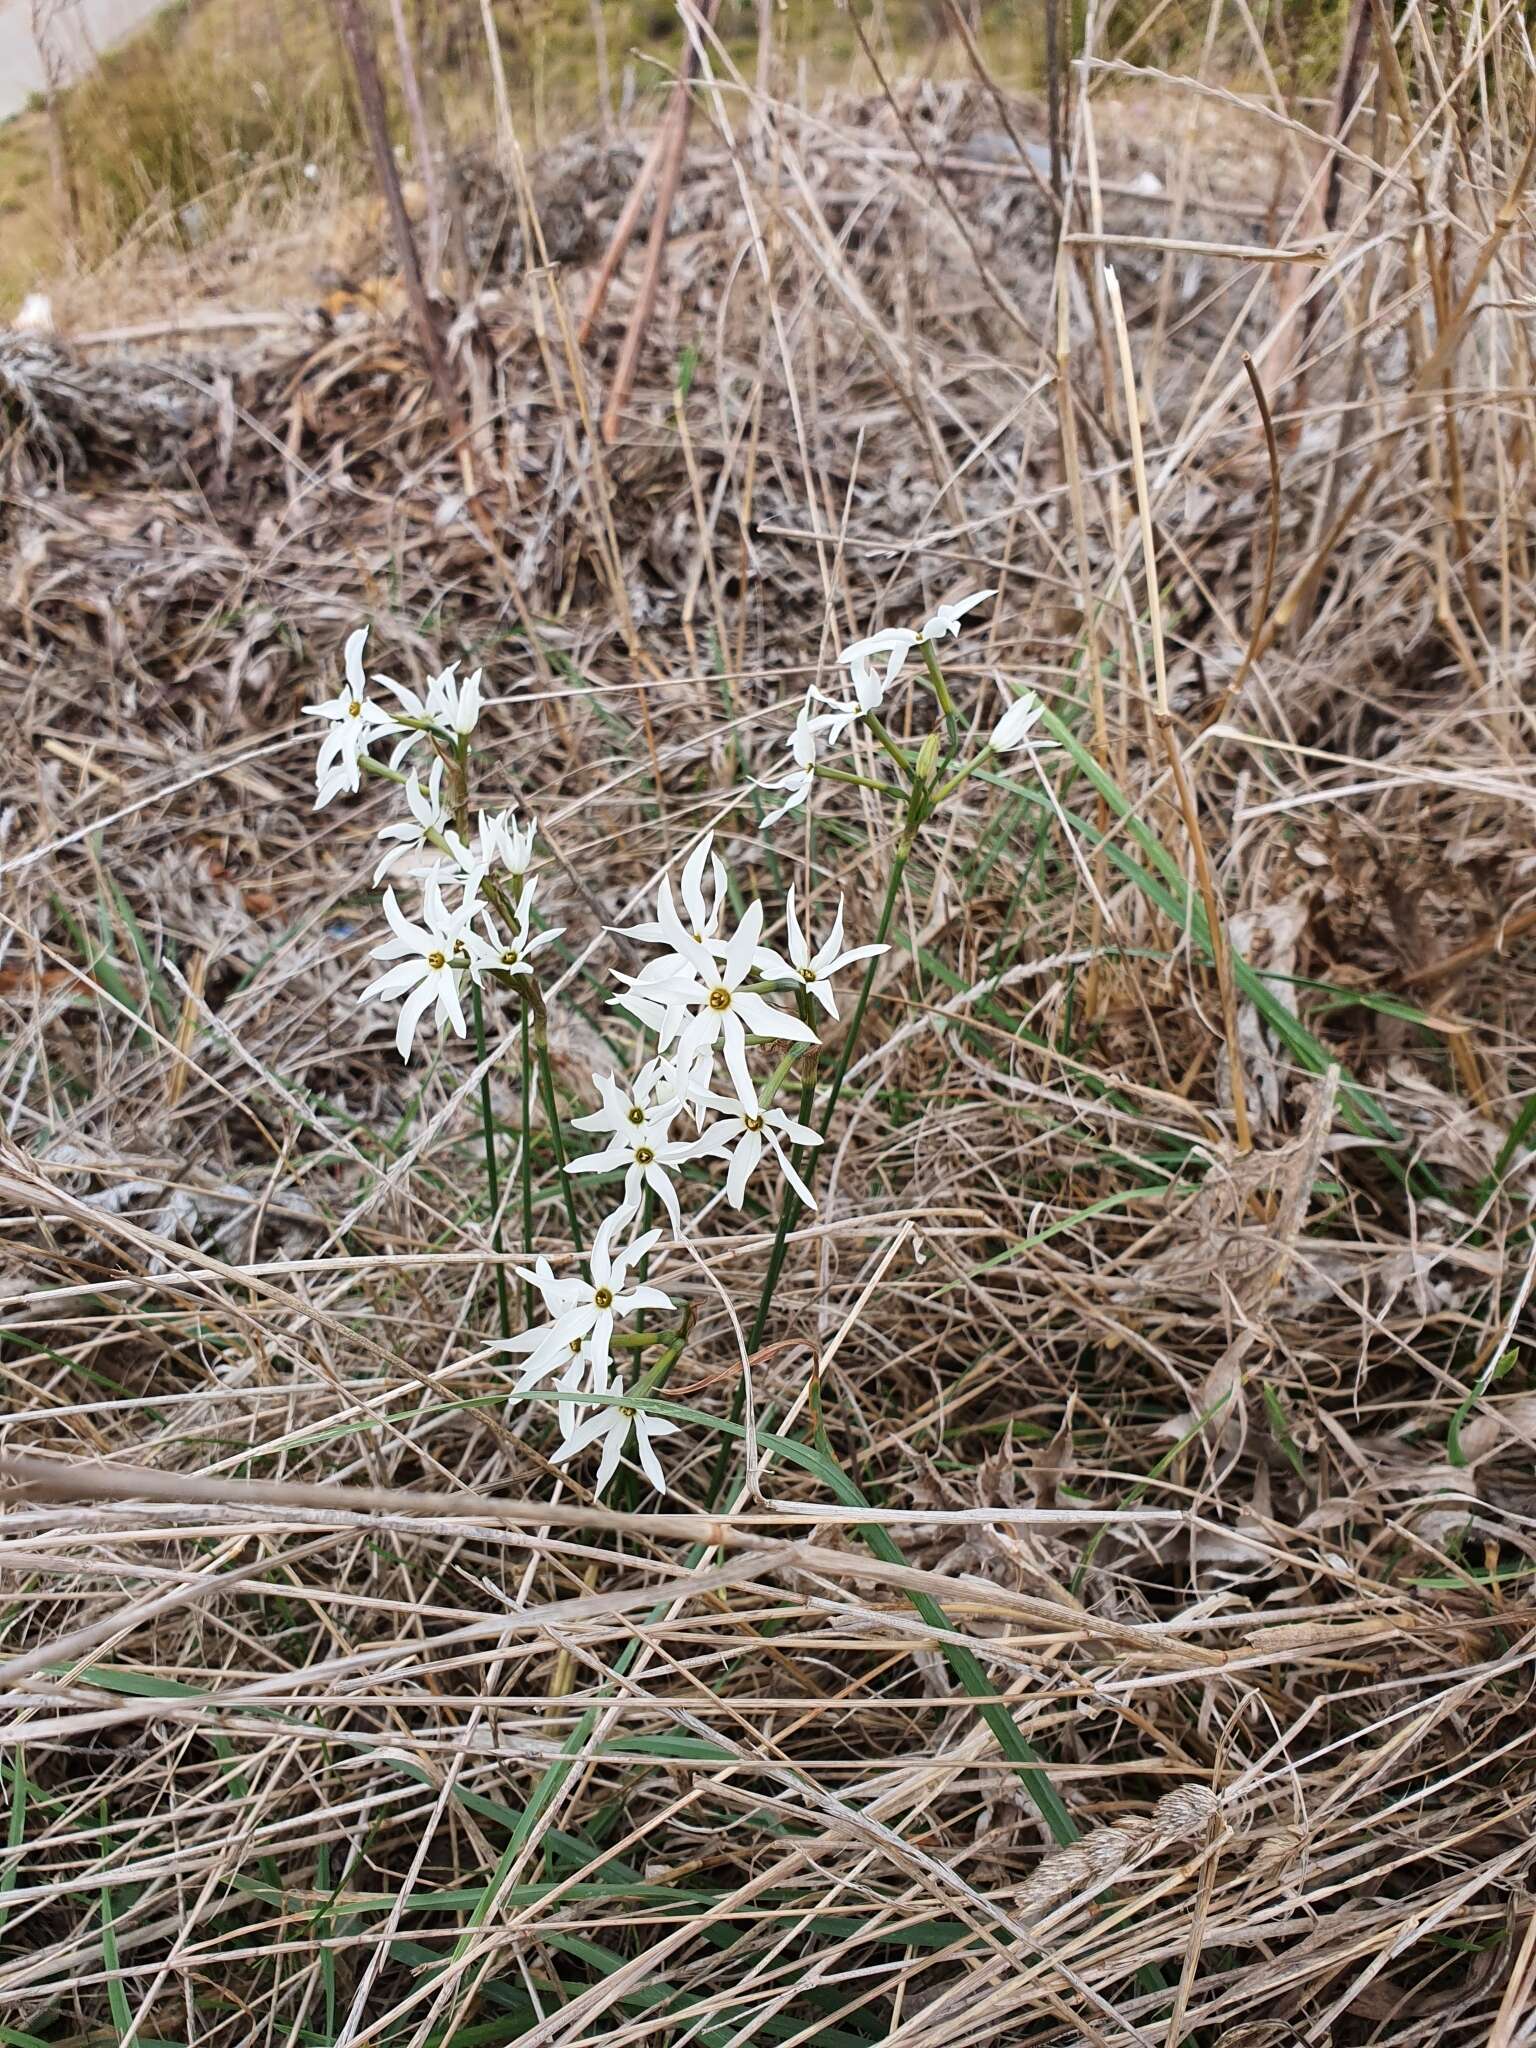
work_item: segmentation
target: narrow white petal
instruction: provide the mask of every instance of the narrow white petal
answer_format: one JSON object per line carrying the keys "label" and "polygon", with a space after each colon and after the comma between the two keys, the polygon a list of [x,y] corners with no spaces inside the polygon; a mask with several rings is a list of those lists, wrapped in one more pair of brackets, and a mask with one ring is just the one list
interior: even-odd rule
{"label": "narrow white petal", "polygon": [[656,1491],[665,1496],[667,1489],[662,1468],[650,1441],[650,1420],[642,1415],[637,1415],[635,1426],[635,1443],[640,1466]]}

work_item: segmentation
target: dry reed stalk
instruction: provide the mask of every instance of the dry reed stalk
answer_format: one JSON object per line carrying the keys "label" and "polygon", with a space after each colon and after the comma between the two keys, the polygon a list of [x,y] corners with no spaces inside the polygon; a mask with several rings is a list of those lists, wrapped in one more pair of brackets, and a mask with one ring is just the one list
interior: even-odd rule
{"label": "dry reed stalk", "polygon": [[1238,1152],[1247,1153],[1252,1146],[1245,1082],[1238,1042],[1236,994],[1231,972],[1224,917],[1218,903],[1195,798],[1183,760],[1169,705],[1162,608],[1139,410],[1139,399],[1129,332],[1116,273],[1106,269],[1106,285],[1119,352],[1140,531],[1155,679],[1154,718],[1178,795],[1180,808],[1193,855],[1220,997]]}

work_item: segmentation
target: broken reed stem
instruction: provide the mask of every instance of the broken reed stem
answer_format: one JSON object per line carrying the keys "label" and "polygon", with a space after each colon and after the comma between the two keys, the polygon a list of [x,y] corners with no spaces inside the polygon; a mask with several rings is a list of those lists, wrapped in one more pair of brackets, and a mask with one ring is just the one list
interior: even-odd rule
{"label": "broken reed stem", "polygon": [[658,165],[669,130],[665,119],[657,128],[648,146],[646,155],[614,229],[590,289],[576,337],[579,346],[585,346],[601,313],[608,290],[632,238]]}
{"label": "broken reed stem", "polygon": [[1236,1142],[1240,1155],[1251,1151],[1252,1140],[1237,1033],[1237,1007],[1225,934],[1194,793],[1182,759],[1169,705],[1162,612],[1136,380],[1127,321],[1117,277],[1112,267],[1105,265],[1104,278],[1118,345],[1142,549],[1155,682],[1154,720],[1169,763],[1194,860],[1218,987],[1232,1098]]}
{"label": "broken reed stem", "polygon": [[601,421],[602,442],[611,446],[618,437],[621,417],[632,390],[642,347],[652,319],[664,264],[672,208],[678,186],[692,112],[691,79],[693,48],[691,42],[676,86],[661,155],[654,210],[646,246],[645,263]]}
{"label": "broken reed stem", "polygon": [[1281,496],[1278,445],[1271,410],[1253,357],[1245,350],[1241,360],[1257,405],[1266,451],[1269,476],[1269,506],[1265,562],[1253,608],[1248,641],[1239,667],[1201,723],[1201,731],[1216,723],[1237,698],[1253,666],[1268,615],[1278,554]]}
{"label": "broken reed stem", "polygon": [[435,280],[441,265],[444,243],[444,228],[438,178],[414,54],[404,11],[404,0],[390,0],[390,14],[400,70],[400,82],[412,136],[413,153],[425,196],[428,232],[427,275]]}
{"label": "broken reed stem", "polygon": [[457,441],[466,433],[461,411],[449,373],[442,338],[430,307],[389,134],[383,87],[376,61],[372,31],[358,0],[331,0],[358,86],[360,105],[377,176],[389,215],[407,296],[427,360],[430,377],[450,432]]}
{"label": "broken reed stem", "polygon": [[[1079,588],[1083,658],[1087,668],[1093,717],[1094,746],[1099,765],[1106,777],[1110,774],[1109,750],[1103,673],[1098,655],[1097,607],[1090,583],[1090,557],[1085,499],[1071,385],[1069,258],[1058,248],[1055,273],[1056,321],[1055,368],[1060,457],[1071,513]],[[1097,842],[1093,855],[1094,898],[1090,918],[1091,955],[1082,1000],[1086,1017],[1098,1014],[1100,972],[1103,951],[1109,807],[1102,790],[1096,793]]]}

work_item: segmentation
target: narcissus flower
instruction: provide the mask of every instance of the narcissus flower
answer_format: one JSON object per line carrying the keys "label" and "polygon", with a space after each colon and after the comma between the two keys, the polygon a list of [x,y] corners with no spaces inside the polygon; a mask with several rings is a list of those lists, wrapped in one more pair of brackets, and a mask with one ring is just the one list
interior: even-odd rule
{"label": "narcissus flower", "polygon": [[[429,680],[424,695],[382,674],[376,674],[374,680],[391,693],[405,718],[435,726],[448,737],[463,738],[474,730],[479,718],[482,671],[477,670],[463,682],[458,680],[456,661]],[[406,746],[415,735],[407,731]]]}
{"label": "narcissus flower", "polygon": [[553,1460],[559,1464],[600,1442],[604,1445],[592,1489],[594,1496],[600,1497],[617,1468],[633,1429],[636,1451],[642,1471],[658,1493],[667,1493],[664,1474],[654,1447],[655,1440],[678,1432],[679,1424],[670,1420],[650,1416],[617,1400],[605,1404],[572,1430]]}
{"label": "narcissus flower", "polygon": [[362,654],[369,630],[363,626],[348,637],[344,650],[345,684],[334,698],[302,707],[304,713],[330,722],[319,749],[315,765],[317,794],[314,809],[324,808],[338,793],[356,793],[361,783],[361,763],[372,741],[394,729],[387,713],[367,699]]}
{"label": "narcissus flower", "polygon": [[402,1059],[409,1060],[418,1023],[427,1009],[435,1003],[437,1029],[450,1025],[459,1037],[467,1034],[459,981],[466,975],[477,984],[486,968],[498,964],[490,946],[471,927],[477,908],[477,882],[467,887],[460,908],[449,913],[435,878],[425,884],[422,923],[412,923],[402,914],[393,888],[386,890],[383,910],[395,936],[372,950],[371,959],[397,962],[363,991],[359,1001],[403,998],[395,1043]]}
{"label": "narcissus flower", "polygon": [[477,819],[476,857],[488,872],[505,874],[520,879],[526,875],[531,864],[537,832],[536,822],[531,821],[525,826],[519,826],[515,807],[493,813],[479,812]]}
{"label": "narcissus flower", "polygon": [[614,1132],[606,1148],[568,1161],[568,1171],[574,1174],[624,1171],[624,1194],[614,1216],[626,1221],[638,1214],[646,1187],[659,1198],[675,1233],[681,1236],[682,1222],[676,1191],[670,1176],[695,1155],[699,1140],[672,1138],[669,1126],[680,1105],[674,1104],[671,1109]]}
{"label": "narcissus flower", "polygon": [[889,945],[873,943],[843,951],[844,907],[841,898],[831,934],[819,949],[813,952],[806,931],[802,930],[796,913],[794,885],[788,891],[786,918],[786,939],[789,955],[788,963],[766,949],[759,955],[759,964],[776,979],[791,981],[804,989],[835,1019],[838,1015],[831,984],[831,975],[854,963],[889,952]]}
{"label": "narcissus flower", "polygon": [[645,997],[674,1013],[680,1007],[692,1013],[678,1032],[677,1057],[688,1068],[702,1049],[719,1045],[734,1086],[745,1102],[757,1099],[745,1052],[748,1033],[768,1039],[816,1043],[816,1034],[800,1020],[772,1007],[762,996],[743,987],[758,961],[763,920],[763,904],[753,901],[733,934],[725,942],[698,943],[685,931],[668,905],[660,905],[660,921],[673,953],[658,964],[658,977],[643,984]]}
{"label": "narcissus flower", "polygon": [[629,1086],[621,1086],[612,1073],[591,1077],[600,1099],[600,1109],[572,1119],[574,1128],[616,1136],[632,1132],[649,1121],[668,1114],[683,1103],[677,1075],[670,1062],[654,1059],[646,1063]]}
{"label": "narcissus flower", "polygon": [[[868,713],[879,710],[888,689],[892,688],[920,635],[907,628],[893,627],[883,629],[851,645],[839,657],[840,664],[849,668],[859,710]],[[880,657],[884,657],[884,671],[877,674],[875,664]]]}
{"label": "narcissus flower", "polygon": [[649,1231],[615,1253],[611,1240],[628,1219],[611,1214],[599,1228],[588,1257],[588,1276],[558,1279],[546,1258],[540,1257],[532,1270],[518,1268],[518,1276],[536,1287],[554,1321],[504,1341],[497,1348],[530,1354],[518,1383],[518,1392],[525,1392],[566,1364],[573,1344],[579,1340],[587,1347],[593,1373],[607,1373],[615,1321],[642,1308],[672,1309],[671,1297],[651,1285],[627,1286],[629,1270],[658,1242],[660,1231]]}
{"label": "narcissus flower", "polygon": [[375,887],[402,857],[424,850],[433,834],[441,838],[451,821],[441,797],[444,764],[440,758],[435,760],[425,790],[414,774],[406,784],[404,790],[410,817],[385,826],[378,834],[380,840],[389,844],[374,872],[373,879]]}
{"label": "narcissus flower", "polygon": [[1033,692],[1027,691],[1011,703],[997,722],[990,736],[989,745],[996,753],[1014,752],[1029,743],[1029,735],[1044,713],[1045,706]]}
{"label": "narcissus flower", "polygon": [[732,1207],[741,1208],[748,1182],[768,1150],[785,1178],[807,1209],[816,1207],[813,1195],[796,1171],[783,1146],[783,1138],[796,1145],[815,1146],[822,1142],[819,1133],[776,1108],[760,1109],[754,1096],[744,1099],[710,1094],[704,1098],[707,1105],[723,1113],[719,1120],[710,1124],[699,1143],[697,1155],[729,1158],[726,1192]]}
{"label": "narcissus flower", "polygon": [[940,604],[918,631],[916,638],[919,642],[933,643],[947,635],[958,636],[962,620],[977,606],[996,595],[995,589],[988,588],[970,593],[948,603]]}
{"label": "narcissus flower", "polygon": [[[706,943],[714,937],[727,897],[727,872],[723,861],[713,853],[713,833],[708,833],[698,842],[684,863],[680,883],[683,910],[681,920],[697,942]],[[661,923],[654,920],[619,929],[619,934],[641,943],[668,944],[666,933]],[[663,900],[676,920],[678,916],[669,879],[664,873],[657,886],[658,921]],[[710,886],[706,886],[706,871]]]}
{"label": "narcissus flower", "polygon": [[536,933],[531,932],[530,925],[537,883],[530,881],[524,884],[514,907],[514,922],[510,932],[503,933],[495,923],[489,911],[484,912],[482,921],[486,940],[486,966],[509,975],[532,974],[533,962],[539,953],[552,944],[562,935],[563,927],[550,928]]}
{"label": "narcissus flower", "polygon": [[457,663],[452,663],[429,683],[426,700],[428,712],[434,721],[459,738],[465,737],[475,729],[480,715],[482,671],[478,669],[462,682],[457,678]]}

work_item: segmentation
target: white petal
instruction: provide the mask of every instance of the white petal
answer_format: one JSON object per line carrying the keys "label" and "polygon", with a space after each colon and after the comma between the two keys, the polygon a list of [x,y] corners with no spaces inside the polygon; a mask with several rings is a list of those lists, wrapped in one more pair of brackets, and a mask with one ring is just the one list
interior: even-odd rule
{"label": "white petal", "polygon": [[667,1492],[664,1475],[659,1461],[649,1439],[652,1426],[648,1418],[637,1414],[635,1426],[635,1441],[639,1462],[642,1469],[656,1491],[664,1496]]}
{"label": "white petal", "polygon": [[366,625],[355,630],[346,640],[344,652],[344,662],[347,679],[355,696],[361,699],[366,689],[366,677],[361,657],[370,631]]}
{"label": "white petal", "polygon": [[408,1062],[411,1056],[416,1027],[423,1013],[433,1001],[433,990],[430,978],[424,978],[404,1002],[397,1025],[396,1044],[400,1057]]}
{"label": "white petal", "polygon": [[593,1486],[594,1496],[600,1497],[618,1466],[629,1430],[629,1420],[620,1410],[610,1407],[604,1411],[609,1426],[602,1456]]}

